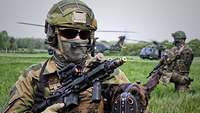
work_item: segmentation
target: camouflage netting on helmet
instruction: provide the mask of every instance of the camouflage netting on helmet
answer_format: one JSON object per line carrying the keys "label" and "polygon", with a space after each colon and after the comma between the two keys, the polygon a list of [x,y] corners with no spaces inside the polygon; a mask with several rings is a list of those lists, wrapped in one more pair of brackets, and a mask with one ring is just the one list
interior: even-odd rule
{"label": "camouflage netting on helmet", "polygon": [[175,40],[182,39],[186,39],[186,36],[184,32],[182,31],[178,31],[174,33],[172,33],[172,37],[173,36]]}
{"label": "camouflage netting on helmet", "polygon": [[74,28],[85,29],[96,30],[97,28],[97,24],[93,13],[91,9],[84,3],[78,0],[63,0],[59,2],[58,3],[53,5],[53,6],[48,13],[47,18],[47,22],[52,25],[57,26],[70,27]]}

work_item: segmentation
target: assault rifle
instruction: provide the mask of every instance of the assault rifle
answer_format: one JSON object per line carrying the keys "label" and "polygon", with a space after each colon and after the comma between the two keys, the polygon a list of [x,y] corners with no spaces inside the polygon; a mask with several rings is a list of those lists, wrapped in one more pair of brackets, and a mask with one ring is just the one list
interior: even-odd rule
{"label": "assault rifle", "polygon": [[150,75],[146,78],[150,78],[148,77],[152,76],[153,73],[156,73],[162,69],[167,65],[165,62],[167,58],[162,58],[160,61],[149,74]]}
{"label": "assault rifle", "polygon": [[81,66],[73,64],[73,63],[70,64],[63,69],[57,72],[57,74],[61,81],[62,85],[61,87],[54,92],[43,101],[35,106],[34,107],[32,111],[35,113],[41,112],[47,108],[47,107],[56,103],[64,103],[65,105],[64,109],[68,111],[78,105],[79,105],[79,93],[80,93],[93,86],[93,90],[92,99],[95,102],[99,102],[101,97],[101,83],[111,77],[111,73],[113,73],[115,69],[125,63],[126,59],[124,58],[118,58],[111,60],[107,60],[103,62],[98,62],[94,63],[90,69],[86,72],[81,72]]}

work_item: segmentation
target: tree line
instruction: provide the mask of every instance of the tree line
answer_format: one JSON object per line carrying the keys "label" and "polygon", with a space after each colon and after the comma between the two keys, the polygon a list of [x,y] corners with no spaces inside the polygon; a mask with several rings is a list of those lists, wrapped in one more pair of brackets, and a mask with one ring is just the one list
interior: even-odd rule
{"label": "tree line", "polygon": [[[47,52],[48,45],[44,44],[45,39],[29,37],[17,38],[15,38],[11,36],[10,37],[6,30],[0,32],[0,52],[25,52],[29,53],[40,52]],[[114,52],[106,53],[109,55],[119,54],[122,55],[139,55],[141,49],[147,46],[152,44],[152,42],[147,43],[139,42],[137,43],[129,43],[125,44],[125,48],[121,48],[123,49],[119,52],[112,53]],[[188,44],[192,49],[195,57],[196,56],[200,56],[200,40],[196,38],[197,39],[190,40],[188,43]],[[173,44],[167,40],[160,42],[160,46],[161,44],[165,49],[169,49],[169,48],[173,47]]]}
{"label": "tree line", "polygon": [[23,52],[32,53],[37,51],[42,52],[46,51],[45,48],[46,50],[48,46],[44,44],[44,39],[35,38],[31,37],[15,38],[13,37],[8,35],[7,31],[1,31],[0,34],[0,52]]}

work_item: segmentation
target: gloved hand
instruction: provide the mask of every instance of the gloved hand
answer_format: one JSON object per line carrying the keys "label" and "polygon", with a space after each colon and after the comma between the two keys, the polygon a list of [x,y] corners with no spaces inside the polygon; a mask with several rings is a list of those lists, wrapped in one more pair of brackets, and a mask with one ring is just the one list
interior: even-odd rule
{"label": "gloved hand", "polygon": [[59,110],[64,107],[64,103],[56,103],[58,104],[54,104],[46,108],[42,113],[58,113],[58,109]]}

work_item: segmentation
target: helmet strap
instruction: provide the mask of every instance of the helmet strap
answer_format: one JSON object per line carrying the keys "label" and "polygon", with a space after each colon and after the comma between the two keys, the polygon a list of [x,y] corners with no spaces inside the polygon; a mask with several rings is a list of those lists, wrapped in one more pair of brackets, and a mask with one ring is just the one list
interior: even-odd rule
{"label": "helmet strap", "polygon": [[94,57],[95,56],[95,52],[96,38],[94,36],[94,31],[92,31],[91,34],[89,41],[90,39],[90,46],[91,44],[90,48],[91,56]]}
{"label": "helmet strap", "polygon": [[58,28],[56,28],[55,31],[57,35],[58,45],[58,49],[60,50],[61,54],[64,54],[63,46],[61,42],[61,36],[59,35]]}

